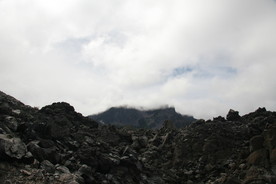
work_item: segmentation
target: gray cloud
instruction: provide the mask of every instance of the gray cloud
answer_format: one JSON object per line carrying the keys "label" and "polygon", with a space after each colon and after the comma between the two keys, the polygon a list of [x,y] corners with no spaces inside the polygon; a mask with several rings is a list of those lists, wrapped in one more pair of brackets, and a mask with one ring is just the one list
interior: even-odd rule
{"label": "gray cloud", "polygon": [[86,115],[104,110],[110,106],[122,105],[141,106],[148,108],[156,107],[168,104],[176,107],[178,111],[194,115],[199,118],[207,118],[225,114],[231,107],[245,113],[254,110],[260,106],[264,106],[271,110],[276,110],[276,100],[275,95],[276,83],[273,79],[276,55],[276,39],[274,35],[276,30],[276,3],[272,0],[237,0],[227,1],[215,0],[207,1],[201,0],[169,1],[127,0],[105,1],[83,0],[31,1],[1,0],[0,5],[0,82],[2,90],[33,106],[42,106],[57,101],[68,101],[79,111]]}

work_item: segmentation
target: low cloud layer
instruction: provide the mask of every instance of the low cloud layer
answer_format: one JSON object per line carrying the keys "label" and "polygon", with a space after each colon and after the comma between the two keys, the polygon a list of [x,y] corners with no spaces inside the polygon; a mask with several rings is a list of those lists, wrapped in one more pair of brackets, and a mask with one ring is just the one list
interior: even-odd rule
{"label": "low cloud layer", "polygon": [[272,0],[233,0],[229,1],[213,0],[177,0],[173,1],[125,0],[109,0],[105,1],[85,0],[59,0],[51,1],[35,0],[0,0],[0,80],[1,90],[15,96],[25,103],[34,106],[42,106],[57,101],[66,101],[72,104],[77,110],[85,115],[96,113],[104,110],[111,106],[125,105],[150,108],[166,105],[175,106],[177,111],[186,114],[191,114],[198,118],[211,118],[218,115],[225,115],[230,108],[238,110],[243,114],[262,106],[270,110],[276,110],[276,83],[274,76],[276,65],[276,3]]}

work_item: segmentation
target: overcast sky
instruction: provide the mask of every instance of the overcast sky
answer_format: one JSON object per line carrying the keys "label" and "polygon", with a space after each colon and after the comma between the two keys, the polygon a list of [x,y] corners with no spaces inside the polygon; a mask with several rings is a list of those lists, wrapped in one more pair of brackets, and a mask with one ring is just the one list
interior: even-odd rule
{"label": "overcast sky", "polygon": [[26,104],[41,107],[57,101],[65,101],[74,106],[77,111],[85,115],[91,114],[106,110],[107,107],[125,105],[148,108],[153,108],[165,105],[174,106],[178,112],[193,115],[197,118],[210,118],[220,115],[225,116],[230,108],[237,110],[242,114],[250,112],[261,106],[274,111],[276,106],[276,1],[270,0],[100,0],[0,0],[0,82],[1,90],[17,98]]}

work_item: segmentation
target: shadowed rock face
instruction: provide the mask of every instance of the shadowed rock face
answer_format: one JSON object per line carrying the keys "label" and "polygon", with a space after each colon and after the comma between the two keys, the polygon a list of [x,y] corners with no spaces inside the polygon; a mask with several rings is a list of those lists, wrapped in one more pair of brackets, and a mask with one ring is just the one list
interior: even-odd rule
{"label": "shadowed rock face", "polygon": [[104,183],[111,184],[158,184],[173,183],[228,184],[272,184],[276,183],[276,113],[267,111],[262,108],[241,117],[237,111],[230,110],[226,119],[220,116],[211,121],[198,120],[187,127],[177,130],[171,121],[165,121],[163,126],[159,129],[134,129],[127,127],[117,127],[109,125],[103,125],[83,116],[75,111],[73,107],[67,103],[61,102],[44,107],[40,110],[26,106],[12,97],[0,92],[0,183],[53,184],[67,183],[74,184]]}
{"label": "shadowed rock face", "polygon": [[176,112],[174,108],[164,108],[152,110],[139,110],[134,108],[118,107],[112,107],[106,111],[98,114],[89,116],[89,117],[98,121],[104,122],[106,124],[118,125],[123,126],[129,126],[141,128],[152,129],[162,128],[162,123],[167,120],[171,121],[174,125],[175,127],[179,128],[184,127],[191,124],[192,122],[196,120],[192,116],[182,115]]}

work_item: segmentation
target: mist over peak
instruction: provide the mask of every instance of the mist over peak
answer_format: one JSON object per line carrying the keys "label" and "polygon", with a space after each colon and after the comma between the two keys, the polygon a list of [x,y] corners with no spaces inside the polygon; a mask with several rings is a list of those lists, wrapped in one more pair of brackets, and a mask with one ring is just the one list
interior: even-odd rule
{"label": "mist over peak", "polygon": [[112,107],[101,113],[93,115],[87,116],[91,118],[99,121],[106,124],[111,124],[121,126],[130,126],[140,128],[149,128],[154,129],[162,127],[165,120],[169,120],[178,128],[187,126],[197,119],[187,115],[182,115],[176,112],[174,107],[170,107],[167,105],[156,109],[138,109],[134,107],[126,106]]}

